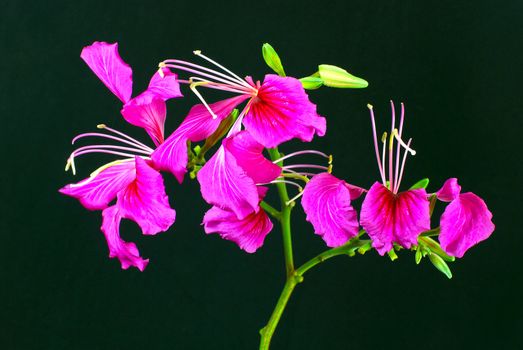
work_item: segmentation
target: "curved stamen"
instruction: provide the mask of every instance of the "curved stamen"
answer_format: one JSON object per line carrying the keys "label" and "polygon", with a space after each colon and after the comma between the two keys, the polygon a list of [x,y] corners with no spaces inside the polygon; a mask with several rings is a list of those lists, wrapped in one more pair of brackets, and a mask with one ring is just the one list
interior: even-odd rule
{"label": "curved stamen", "polygon": [[[217,76],[203,72],[199,70],[186,67],[176,64],[164,63],[164,67],[172,68],[181,70],[189,73],[196,74],[200,76],[205,77],[212,80],[223,83],[227,85],[236,87],[236,88],[250,92],[251,92],[255,89],[249,85],[249,88],[241,84],[239,84],[235,81],[228,79],[221,78]],[[205,67],[198,67],[203,69]],[[221,72],[220,75],[224,75]]]}
{"label": "curved stamen", "polygon": [[124,133],[112,128],[111,128],[104,124],[98,124],[97,127],[99,129],[105,129],[116,134],[121,136],[131,141],[141,148],[145,148],[144,149],[149,151],[152,153],[154,150],[148,146],[141,142]]}
{"label": "curved stamen", "polygon": [[385,185],[386,182],[384,172],[382,164],[380,160],[378,141],[377,137],[375,119],[373,110],[373,106],[371,104],[367,104],[367,106],[370,112],[372,127],[373,134],[373,138],[376,156],[378,166],[382,180],[382,181]]}
{"label": "curved stamen", "polygon": [[403,155],[403,158],[401,168],[399,175],[399,178],[394,189],[394,193],[397,193],[399,189],[400,184],[403,176],[404,170],[405,165],[407,156],[409,152],[406,150],[409,149],[412,139],[413,138],[410,138],[407,143],[406,146],[407,146],[405,151]]}
{"label": "curved stamen", "polygon": [[282,179],[284,178],[279,178],[277,179],[272,181],[268,183],[258,183],[255,185],[267,185],[272,184],[283,183],[295,186],[296,187],[300,190],[303,190],[302,186],[292,181],[286,180]]}
{"label": "curved stamen", "polygon": [[232,92],[240,94],[243,94],[252,93],[252,91],[248,91],[244,89],[242,91],[238,88],[234,87],[230,87],[230,85],[210,81],[203,78],[190,76],[188,82],[186,83],[191,84],[195,82],[201,82],[204,87],[223,91]]}
{"label": "curved stamen", "polygon": [[403,140],[400,140],[402,139],[398,137],[397,132],[395,136],[396,139],[405,150],[413,155],[413,156],[416,155],[416,151],[409,147],[409,144],[405,144]]}
{"label": "curved stamen", "polygon": [[149,152],[152,154],[153,150],[149,148],[145,148],[133,143],[121,138],[101,133],[85,133],[83,134],[78,135],[72,140],[72,144],[73,144],[79,139],[87,137],[98,137],[110,139],[118,141],[127,144],[131,145]]}
{"label": "curved stamen", "polygon": [[237,79],[237,81],[250,87],[250,85],[244,80],[233,72],[222,65],[209,58],[201,53],[201,50],[197,50],[193,51],[194,54],[206,60],[211,63],[220,68],[226,72],[230,74]]}
{"label": "curved stamen", "polygon": [[395,182],[393,178],[393,154],[394,142],[394,138],[397,133],[397,129],[393,129],[390,136],[389,137],[389,187],[391,191],[394,187]]}
{"label": "curved stamen", "polygon": [[299,168],[306,168],[319,169],[323,170],[328,171],[330,167],[320,166],[322,165],[308,164],[295,164],[291,165],[287,165],[281,168],[284,170]]}
{"label": "curved stamen", "polygon": [[306,154],[314,154],[319,155],[325,158],[329,159],[329,165],[332,161],[332,156],[316,150],[301,150],[303,151],[299,151],[288,154],[273,161],[274,165],[286,159],[296,156]]}
{"label": "curved stamen", "polygon": [[294,202],[303,195],[303,190],[300,190],[298,194],[287,201],[286,200],[286,204],[287,206]]}
{"label": "curved stamen", "polygon": [[385,181],[383,183],[384,186],[386,186],[385,166],[385,159],[386,151],[385,153],[386,148],[387,132],[384,132],[382,135],[381,139],[382,145],[382,155],[383,173],[383,177]]}
{"label": "curved stamen", "polygon": [[198,83],[192,83],[190,86],[190,88],[193,92],[200,100],[202,103],[206,108],[208,110],[212,117],[212,119],[217,119],[217,115],[215,114],[207,103],[204,99],[202,95],[197,91],[196,86],[204,85],[206,83],[200,82]]}
{"label": "curved stamen", "polygon": [[114,145],[110,145],[96,144],[98,145],[94,145],[84,146],[77,149],[72,152],[71,155],[77,154],[79,152],[90,149],[113,149],[127,151],[138,153],[145,155],[149,155],[152,153],[143,150],[134,148],[121,146]]}
{"label": "curved stamen", "polygon": [[287,174],[292,174],[305,177],[311,176],[311,177],[316,175],[320,173],[302,172],[298,172],[291,169],[285,169],[285,171],[283,174],[284,177]]}

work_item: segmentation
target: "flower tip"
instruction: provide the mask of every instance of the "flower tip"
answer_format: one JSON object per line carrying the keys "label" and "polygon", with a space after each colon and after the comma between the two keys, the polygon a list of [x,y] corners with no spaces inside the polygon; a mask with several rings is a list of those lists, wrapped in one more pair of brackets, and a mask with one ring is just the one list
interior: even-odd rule
{"label": "flower tip", "polygon": [[368,102],[367,107],[370,111],[371,110],[373,109],[373,106],[369,103]]}

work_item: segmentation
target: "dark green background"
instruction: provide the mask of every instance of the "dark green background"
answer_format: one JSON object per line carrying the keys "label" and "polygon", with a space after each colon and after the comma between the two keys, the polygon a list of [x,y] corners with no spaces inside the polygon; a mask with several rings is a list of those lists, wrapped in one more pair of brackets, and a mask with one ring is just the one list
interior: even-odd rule
{"label": "dark green background", "polygon": [[[300,77],[312,73],[320,62],[339,65],[370,81],[370,88],[360,91],[323,89],[309,94],[328,121],[328,135],[309,146],[335,154],[335,175],[368,188],[378,177],[371,141],[367,102],[374,103],[382,130],[389,119],[388,99],[407,102],[406,134],[413,136],[418,155],[408,161],[404,187],[423,177],[430,177],[432,192],[448,177],[457,176],[465,191],[473,191],[486,199],[498,228],[491,238],[466,254],[465,258],[452,265],[455,278],[448,280],[424,260],[418,267],[409,251],[393,262],[372,252],[352,259],[339,257],[311,271],[295,293],[274,338],[273,349],[515,349],[523,347],[521,224],[521,178],[523,5],[518,1],[475,1],[463,6],[453,1],[382,1],[251,2],[151,1],[3,1],[0,11],[0,106],[2,154],[0,221],[0,349],[255,349],[259,330],[267,320],[283,284],[284,273],[279,230],[273,230],[260,251],[252,256],[216,236],[205,236],[199,223],[206,208],[195,182],[187,181],[181,187],[167,175],[168,194],[179,216],[172,229],[155,237],[143,237],[132,222],[122,224],[123,238],[136,242],[143,255],[152,261],[144,273],[120,270],[118,261],[108,258],[99,212],[88,212],[73,199],[57,194],[58,187],[81,178],[62,172],[73,136],[103,122],[146,140],[144,132],[125,123],[119,114],[120,102],[105,88],[79,58],[81,48],[96,40],[119,41],[121,55],[133,68],[134,94],[144,89],[159,60],[172,57],[193,59],[191,51],[198,48],[241,74],[260,78],[269,71],[261,59],[261,43],[270,42],[279,50],[288,74]],[[297,264],[325,249],[298,208],[294,220],[294,239]],[[167,133],[173,130],[197,99],[186,90],[187,99],[168,102]],[[87,157],[78,161],[80,176],[85,176],[105,159]],[[304,146],[295,141],[280,148],[285,152]]]}

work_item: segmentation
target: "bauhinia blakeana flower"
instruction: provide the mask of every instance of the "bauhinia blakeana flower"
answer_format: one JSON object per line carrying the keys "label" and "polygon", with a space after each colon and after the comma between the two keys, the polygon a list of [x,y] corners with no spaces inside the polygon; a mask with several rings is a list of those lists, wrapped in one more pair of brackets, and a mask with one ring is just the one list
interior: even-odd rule
{"label": "bauhinia blakeana flower", "polygon": [[[393,248],[393,242],[405,248],[418,244],[417,238],[419,234],[430,229],[430,222],[429,203],[425,189],[421,188],[399,192],[400,185],[407,155],[411,152],[412,156],[416,152],[410,148],[411,138],[406,144],[402,139],[404,115],[404,107],[402,103],[399,130],[396,126],[394,106],[391,100],[392,120],[390,134],[384,133],[382,139],[382,148],[381,159],[378,145],[373,108],[369,105],[373,130],[374,142],[377,161],[382,182],[376,182],[369,190],[362,204],[360,223],[372,240],[373,246],[382,256]],[[402,150],[403,154],[400,170],[400,159]],[[388,174],[387,171],[387,155],[388,157]]]}
{"label": "bauhinia blakeana flower", "polygon": [[[123,241],[119,233],[119,225],[122,218],[134,220],[146,235],[152,235],[166,230],[174,223],[176,214],[170,207],[161,175],[150,158],[154,150],[148,146],[121,132],[102,124],[98,127],[106,132],[80,134],[72,140],[74,144],[79,139],[95,137],[119,142],[119,145],[101,144],[80,147],[71,153],[65,169],[71,168],[75,174],[75,157],[92,153],[102,153],[116,155],[124,158],[102,166],[87,178],[75,184],[71,184],[61,188],[60,192],[78,199],[84,207],[90,210],[103,210],[103,223],[101,228],[106,238],[109,247],[110,257],[119,258],[123,269],[134,266],[143,271],[149,260],[141,258],[135,244]],[[131,100],[132,84],[131,69],[120,57],[117,50],[117,44],[109,44],[101,42],[96,42],[82,51],[82,57],[101,80],[125,104],[122,113],[127,121],[145,129],[155,144],[161,144],[164,139],[164,131],[163,127],[166,115],[165,99],[181,96],[175,74],[164,72],[163,78],[157,73],[152,77],[148,90]],[[115,199],[115,204],[109,205]]]}
{"label": "bauhinia blakeana flower", "polygon": [[345,243],[351,238],[357,235],[359,231],[359,227],[356,210],[351,205],[351,200],[357,198],[362,192],[356,186],[351,186],[345,182],[328,173],[322,173],[312,177],[312,178],[306,185],[303,192],[301,203],[307,216],[306,218],[313,226],[316,234],[320,235],[329,247],[336,247]]}
{"label": "bauhinia blakeana flower", "polygon": [[478,196],[472,192],[462,193],[456,178],[450,178],[445,182],[443,186],[437,193],[437,198],[446,202],[450,202],[447,206],[440,220],[440,231],[439,240],[442,248],[447,254],[461,258],[469,248],[486,239],[491,235],[496,226],[492,223],[492,214],[488,209],[484,201]]}

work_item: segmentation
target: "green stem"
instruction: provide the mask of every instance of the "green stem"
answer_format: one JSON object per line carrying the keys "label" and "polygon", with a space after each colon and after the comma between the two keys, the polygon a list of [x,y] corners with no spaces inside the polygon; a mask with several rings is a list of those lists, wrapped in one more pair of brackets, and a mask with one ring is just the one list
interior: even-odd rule
{"label": "green stem", "polygon": [[265,210],[264,211],[268,213],[273,217],[279,221],[280,221],[282,216],[281,212],[276,209],[266,202],[265,201],[261,201],[260,204],[261,208]]}

